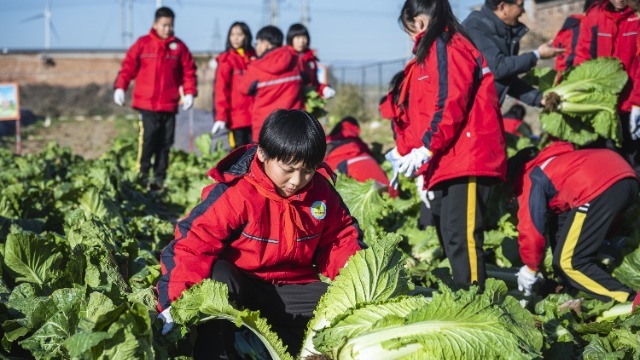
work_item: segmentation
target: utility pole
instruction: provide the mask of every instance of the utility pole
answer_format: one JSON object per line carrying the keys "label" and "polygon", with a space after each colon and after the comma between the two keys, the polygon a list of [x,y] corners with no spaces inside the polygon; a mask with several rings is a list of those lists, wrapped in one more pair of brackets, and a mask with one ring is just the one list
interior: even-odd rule
{"label": "utility pole", "polygon": [[51,45],[51,28],[52,24],[51,19],[52,15],[51,10],[51,0],[47,0],[44,12],[45,27],[44,32],[45,30],[45,49],[50,49]]}
{"label": "utility pole", "polygon": [[222,51],[224,46],[224,44],[222,44],[222,35],[221,37],[219,18],[215,18],[215,27],[214,29],[212,49],[214,51]]}
{"label": "utility pole", "polygon": [[279,0],[271,0],[270,22],[270,25],[276,26],[277,28],[279,21]]}
{"label": "utility pole", "polygon": [[120,0],[121,12],[121,46],[124,50],[126,48],[127,42],[126,20],[126,4],[125,0]]}
{"label": "utility pole", "polygon": [[303,0],[301,18],[301,24],[305,26],[306,27],[308,27],[310,22],[310,21],[309,0]]}
{"label": "utility pole", "polygon": [[128,31],[129,37],[129,46],[133,44],[134,38],[134,5],[133,0],[129,0],[129,33]]}
{"label": "utility pole", "polygon": [[163,0],[156,0],[156,8],[159,8],[163,6]]}

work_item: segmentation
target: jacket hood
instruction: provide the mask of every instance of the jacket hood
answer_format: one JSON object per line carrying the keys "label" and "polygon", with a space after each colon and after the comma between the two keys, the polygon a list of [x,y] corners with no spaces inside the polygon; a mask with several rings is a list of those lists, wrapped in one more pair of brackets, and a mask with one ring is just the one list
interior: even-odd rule
{"label": "jacket hood", "polygon": [[533,159],[526,164],[526,171],[528,171],[534,167],[542,164],[549,159],[556,156],[575,151],[573,144],[567,142],[561,141],[557,141],[546,147]]}
{"label": "jacket hood", "polygon": [[[308,49],[306,50],[297,54],[302,60],[307,61],[319,61],[319,60],[316,55],[316,51],[312,49]],[[292,46],[286,46],[290,48],[294,53],[295,51]]]}
{"label": "jacket hood", "polygon": [[287,46],[272,49],[266,53],[256,61],[252,63],[252,65],[264,72],[272,74],[278,74],[283,72],[286,70],[291,69],[297,65],[297,55],[293,49]]}
{"label": "jacket hood", "polygon": [[164,39],[160,38],[155,30],[156,29],[151,28],[149,32],[149,34],[154,40],[167,44],[177,40],[177,39],[174,34],[170,36],[166,39]]}
{"label": "jacket hood", "polygon": [[360,133],[360,129],[359,126],[348,118],[345,118],[336,124],[330,135],[329,135],[327,139],[329,142],[333,138],[348,138],[359,137]]}

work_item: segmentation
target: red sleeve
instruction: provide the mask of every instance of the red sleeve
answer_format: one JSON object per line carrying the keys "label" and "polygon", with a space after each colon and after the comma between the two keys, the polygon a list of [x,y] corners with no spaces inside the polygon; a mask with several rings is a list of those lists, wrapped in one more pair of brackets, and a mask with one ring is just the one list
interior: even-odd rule
{"label": "red sleeve", "polygon": [[586,61],[592,58],[591,50],[592,52],[592,43],[598,40],[593,38],[593,27],[595,23],[595,19],[598,13],[598,9],[592,9],[591,12],[590,10],[582,21],[580,27],[578,40],[575,51],[575,59],[573,63],[574,66],[577,66]]}
{"label": "red sleeve", "polygon": [[183,77],[182,81],[183,91],[185,95],[190,94],[196,96],[197,94],[197,87],[196,66],[194,61],[192,55],[186,45],[183,42],[184,50],[181,55],[182,69]]}
{"label": "red sleeve", "polygon": [[214,113],[216,122],[218,120],[224,121],[228,123],[230,119],[231,95],[231,90],[233,69],[230,62],[226,56],[220,56],[216,72],[214,92],[215,96],[214,103],[215,109]]}
{"label": "red sleeve", "polygon": [[127,90],[131,81],[136,77],[138,72],[140,63],[139,64],[140,55],[142,48],[141,39],[138,39],[131,47],[127,52],[124,59],[120,70],[118,74],[114,85],[114,89],[120,89]]}
{"label": "red sleeve", "polygon": [[482,63],[482,57],[473,62],[468,58],[468,54],[464,54],[459,50],[452,46],[445,44],[444,40],[438,38],[435,43],[436,51],[430,55],[436,63],[434,69],[438,69],[436,76],[437,81],[435,85],[437,90],[435,100],[427,105],[432,108],[426,110],[426,114],[433,114],[431,124],[423,136],[423,141],[427,149],[435,154],[448,148],[452,142],[456,139],[461,128],[468,115],[468,110],[472,95],[479,86],[479,76],[483,74]]}
{"label": "red sleeve", "polygon": [[193,209],[187,217],[178,222],[176,229],[176,239],[163,249],[160,259],[162,275],[157,285],[159,310],[165,309],[175,300],[180,297],[183,291],[205,279],[210,277],[213,264],[225,246],[224,240],[242,223],[242,215],[237,213],[232,210],[227,184],[218,183],[210,186],[209,191],[205,190],[202,194],[206,194],[202,202]]}
{"label": "red sleeve", "polygon": [[[537,183],[532,183],[529,171],[524,175],[522,192],[518,197],[518,202],[519,206],[518,213],[518,224],[517,229],[519,233],[518,239],[520,256],[524,264],[534,271],[538,271],[544,256],[544,251],[546,243],[545,237],[540,230],[544,231],[547,203],[544,191]],[[533,220],[538,218],[538,221]],[[538,223],[537,227],[535,222]]]}
{"label": "red sleeve", "polygon": [[250,63],[246,71],[240,76],[239,81],[240,92],[247,95],[255,96],[255,86],[258,84],[253,84],[258,81],[256,72]]}
{"label": "red sleeve", "polygon": [[[633,87],[630,94],[629,101],[632,106],[640,106],[640,65],[636,65],[635,68],[636,69],[635,74],[632,74],[632,79]],[[636,56],[633,61],[640,62],[640,54],[636,54]],[[640,37],[638,37],[638,48],[640,53]],[[633,69],[633,65],[629,67]]]}
{"label": "red sleeve", "polygon": [[327,216],[326,223],[327,227],[323,232],[323,236],[320,241],[315,261],[323,275],[328,277],[333,280],[339,272],[346,264],[349,258],[359,250],[365,247],[362,241],[362,233],[358,225],[357,220],[350,215],[345,204],[336,192],[333,207],[326,210]]}

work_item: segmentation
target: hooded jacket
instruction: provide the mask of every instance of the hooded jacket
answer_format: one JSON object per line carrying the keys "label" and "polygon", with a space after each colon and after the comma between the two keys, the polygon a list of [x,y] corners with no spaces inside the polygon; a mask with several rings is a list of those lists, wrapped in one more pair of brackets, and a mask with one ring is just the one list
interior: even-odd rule
{"label": "hooded jacket", "polygon": [[[505,180],[506,168],[505,137],[502,120],[492,74],[483,57],[468,39],[457,33],[447,43],[443,35],[437,38],[434,42],[424,63],[409,62],[399,102],[404,103],[403,97],[408,96],[408,123],[404,129],[395,128],[399,136],[403,137],[408,149],[397,148],[400,154],[405,155],[412,149],[424,146],[433,153],[432,159],[416,172],[425,174],[425,187],[429,189],[441,182],[455,178],[473,176],[493,177]],[[419,35],[416,42],[417,45],[423,35]]]}
{"label": "hooded jacket", "polygon": [[164,39],[159,38],[154,28],[147,35],[140,37],[128,51],[120,69],[113,88],[127,90],[131,81],[135,79],[132,108],[157,112],[177,112],[180,99],[179,87],[182,86],[184,94],[197,95],[196,67],[189,49],[183,42],[174,36]]}
{"label": "hooded jacket", "polygon": [[575,62],[576,66],[587,60],[599,57],[614,57],[620,60],[629,76],[629,80],[619,97],[619,106],[621,110],[627,112],[631,110],[632,103],[629,98],[639,66],[637,55],[638,34],[640,30],[640,18],[628,7],[621,12],[610,10],[610,2],[606,1],[588,11],[581,24],[578,44],[576,48],[576,55]]}
{"label": "hooded jacket", "polygon": [[472,12],[462,23],[468,35],[485,59],[495,78],[495,85],[501,105],[507,94],[531,106],[540,106],[542,98],[542,93],[518,77],[518,75],[525,73],[536,66],[538,60],[535,54],[531,52],[519,55],[520,41],[528,31],[527,27],[520,23],[512,28],[500,20],[490,8],[485,5],[480,10]]}
{"label": "hooded jacket", "polygon": [[255,57],[255,53],[252,51],[241,55],[236,49],[229,49],[217,57],[218,66],[216,70],[216,75],[214,87],[214,112],[215,120],[224,121],[231,130],[251,126],[251,115],[252,97],[241,92],[240,85],[240,79],[246,70],[251,59]]}
{"label": "hooded jacket", "polygon": [[533,270],[538,270],[544,257],[546,217],[548,211],[559,214],[590,202],[618,181],[625,178],[636,178],[636,173],[621,156],[610,150],[602,149],[575,150],[572,144],[565,142],[555,142],[540,152],[537,157],[526,163],[524,171],[515,186],[515,193],[519,203],[518,224],[520,253],[523,263]]}
{"label": "hooded jacket", "polygon": [[217,182],[203,189],[202,200],[176,227],[175,238],[161,253],[162,276],[158,283],[159,309],[165,309],[186,289],[211,276],[211,269],[216,260],[221,258],[233,263],[242,271],[249,275],[274,284],[300,284],[319,281],[319,273],[333,279],[354,253],[363,248],[362,237],[357,221],[353,218],[332,185],[330,179],[322,174],[332,175],[324,167],[315,174],[309,184],[291,197],[283,198],[277,192],[273,183],[263,170],[261,163],[256,155],[257,145],[249,145],[237,149],[220,162],[208,175]]}
{"label": "hooded jacket", "polygon": [[243,93],[255,96],[251,112],[252,118],[252,134],[254,142],[257,142],[262,125],[269,114],[277,109],[305,109],[302,97],[302,81],[301,70],[297,55],[290,47],[279,47],[268,51],[259,58],[251,63],[241,80],[241,89]]}

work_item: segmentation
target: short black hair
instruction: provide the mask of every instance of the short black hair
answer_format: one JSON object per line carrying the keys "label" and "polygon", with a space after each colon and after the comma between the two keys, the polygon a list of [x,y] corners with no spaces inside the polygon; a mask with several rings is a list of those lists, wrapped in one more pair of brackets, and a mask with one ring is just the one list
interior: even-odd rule
{"label": "short black hair", "polygon": [[337,123],[329,134],[330,135],[336,135],[342,132],[343,125],[346,123],[349,123],[356,126],[356,127],[360,128],[359,122],[358,121],[355,117],[351,116],[347,116]]}
{"label": "short black hair", "polygon": [[526,112],[526,110],[523,105],[519,104],[514,104],[508,111],[508,112],[503,115],[503,117],[516,119],[523,120],[525,116]]}
{"label": "short black hair", "polygon": [[175,19],[175,15],[173,11],[168,7],[161,7],[156,10],[155,15],[155,21],[163,17],[167,17],[173,19]]}
{"label": "short black hair", "polygon": [[491,10],[495,10],[499,7],[498,6],[500,3],[515,4],[517,3],[517,0],[485,0],[485,5],[491,9]]}
{"label": "short black hair", "polygon": [[510,187],[516,186],[516,180],[520,175],[524,168],[527,162],[531,161],[539,154],[540,150],[534,146],[524,148],[519,151],[513,156],[508,159],[507,164],[507,172],[506,179],[505,183]]}
{"label": "short black hair", "polygon": [[310,36],[308,30],[304,25],[297,23],[292,25],[291,25],[288,30],[286,38],[286,44],[290,46],[293,45],[293,39],[297,36],[303,36],[307,37],[308,41],[308,45],[307,45],[309,48],[311,41]]}
{"label": "short black hair", "polygon": [[272,45],[276,47],[282,46],[283,40],[283,35],[282,31],[278,28],[272,25],[268,25],[260,29],[257,34],[256,37],[257,40],[263,40],[268,42]]}
{"label": "short black hair", "polygon": [[262,127],[259,135],[258,144],[267,160],[273,159],[281,161],[287,164],[303,163],[305,167],[314,169],[323,161],[326,150],[326,138],[323,128],[317,119],[305,111],[299,110],[290,110],[278,109],[268,115]]}

